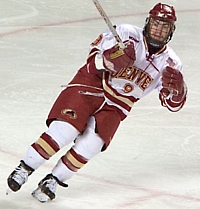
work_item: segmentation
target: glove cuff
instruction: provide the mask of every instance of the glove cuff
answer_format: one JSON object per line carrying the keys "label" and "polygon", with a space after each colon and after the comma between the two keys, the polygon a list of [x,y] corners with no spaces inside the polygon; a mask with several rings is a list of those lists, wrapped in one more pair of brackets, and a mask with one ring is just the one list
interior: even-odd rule
{"label": "glove cuff", "polygon": [[188,89],[187,91],[187,87],[185,83],[185,81],[183,85],[183,90],[181,94],[176,95],[170,94],[170,98],[169,99],[174,103],[180,103],[185,99]]}
{"label": "glove cuff", "polygon": [[97,53],[95,56],[95,65],[97,70],[100,71],[105,71],[105,66],[104,68],[102,56],[100,53]]}

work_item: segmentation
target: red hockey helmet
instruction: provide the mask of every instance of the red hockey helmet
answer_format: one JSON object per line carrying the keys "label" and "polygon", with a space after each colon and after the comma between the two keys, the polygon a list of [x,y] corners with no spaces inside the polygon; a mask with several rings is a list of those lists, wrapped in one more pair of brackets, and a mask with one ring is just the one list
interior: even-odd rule
{"label": "red hockey helmet", "polygon": [[176,14],[175,16],[175,11],[173,7],[174,6],[170,6],[166,4],[159,3],[157,4],[153,7],[154,8],[150,10],[149,15],[151,17],[157,19],[155,18],[160,19],[158,18],[165,20],[165,21],[174,23],[177,19]]}
{"label": "red hockey helmet", "polygon": [[[166,4],[158,3],[149,11],[149,16],[146,20],[145,26],[143,32],[147,42],[150,46],[158,48],[161,48],[171,40],[173,33],[175,29],[175,22],[177,19],[174,8],[173,6],[170,6]],[[163,40],[159,40],[152,36],[152,26],[155,21],[161,21],[165,23],[166,26],[168,23],[169,30],[163,38]]]}

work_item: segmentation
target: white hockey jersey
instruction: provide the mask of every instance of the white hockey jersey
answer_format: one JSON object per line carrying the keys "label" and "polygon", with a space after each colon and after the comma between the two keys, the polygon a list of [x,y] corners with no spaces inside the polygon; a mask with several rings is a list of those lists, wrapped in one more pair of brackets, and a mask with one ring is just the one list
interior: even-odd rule
{"label": "white hockey jersey", "polygon": [[[156,54],[149,55],[146,44],[143,34],[143,29],[129,24],[121,24],[116,26],[116,30],[123,42],[124,41],[129,40],[133,42],[135,47],[135,51],[136,59],[133,66],[128,68],[122,68],[119,72],[111,74],[112,73],[104,73],[103,85],[105,96],[106,101],[109,105],[113,105],[117,107],[127,116],[131,109],[134,103],[148,94],[153,90],[157,88],[158,92],[162,89],[162,84],[161,80],[162,72],[167,66],[173,67],[178,70],[182,72],[182,64],[179,58],[175,53],[169,46],[165,46],[162,50]],[[92,43],[90,47],[90,51],[94,50],[94,48],[99,50],[98,57],[101,59],[102,52],[107,49],[112,47],[117,44],[117,43],[112,33],[108,30],[106,30]],[[175,109],[171,108],[172,111],[177,111],[181,107],[176,107]]]}

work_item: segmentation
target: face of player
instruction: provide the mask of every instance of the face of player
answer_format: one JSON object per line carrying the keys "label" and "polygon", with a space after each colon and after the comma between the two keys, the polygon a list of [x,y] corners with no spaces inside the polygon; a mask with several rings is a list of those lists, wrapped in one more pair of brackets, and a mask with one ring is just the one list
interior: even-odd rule
{"label": "face of player", "polygon": [[172,24],[168,22],[162,21],[158,19],[151,18],[149,27],[150,25],[149,30],[149,36],[153,39],[157,41],[161,41],[161,42],[166,40],[168,37],[171,31]]}

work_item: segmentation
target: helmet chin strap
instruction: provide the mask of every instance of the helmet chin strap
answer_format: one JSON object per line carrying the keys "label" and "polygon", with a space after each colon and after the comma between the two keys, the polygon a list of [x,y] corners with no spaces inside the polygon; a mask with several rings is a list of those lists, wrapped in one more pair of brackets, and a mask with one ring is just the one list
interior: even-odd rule
{"label": "helmet chin strap", "polygon": [[147,42],[148,46],[159,49],[160,49],[166,44],[164,42],[158,41],[154,39],[149,37],[147,40]]}
{"label": "helmet chin strap", "polygon": [[158,46],[156,46],[153,44],[147,42],[147,44],[149,55],[155,54],[159,52],[159,50],[160,52],[163,47],[164,49],[165,44],[161,46],[156,45]]}
{"label": "helmet chin strap", "polygon": [[153,45],[147,42],[146,38],[144,36],[144,40],[147,50],[148,51],[150,56],[153,54],[156,54],[164,50],[165,50],[166,44],[165,44],[161,46],[156,46],[156,47]]}

